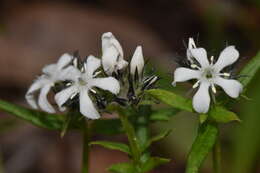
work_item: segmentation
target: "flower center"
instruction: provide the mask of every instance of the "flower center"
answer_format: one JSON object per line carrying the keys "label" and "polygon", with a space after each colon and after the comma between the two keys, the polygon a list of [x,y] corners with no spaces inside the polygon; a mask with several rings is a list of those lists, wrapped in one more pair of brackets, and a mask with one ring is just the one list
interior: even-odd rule
{"label": "flower center", "polygon": [[79,84],[84,86],[87,85],[87,82],[80,77],[78,80],[79,80]]}
{"label": "flower center", "polygon": [[202,74],[202,76],[206,78],[206,79],[210,79],[214,77],[214,70],[210,68],[207,68],[207,70],[206,68]]}

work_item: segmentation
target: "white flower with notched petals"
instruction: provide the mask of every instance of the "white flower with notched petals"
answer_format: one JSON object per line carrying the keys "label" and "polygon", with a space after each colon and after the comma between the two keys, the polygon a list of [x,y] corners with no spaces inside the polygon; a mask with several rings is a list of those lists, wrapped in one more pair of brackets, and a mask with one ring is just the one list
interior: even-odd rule
{"label": "white flower with notched petals", "polygon": [[135,51],[131,60],[130,65],[130,71],[131,75],[135,76],[135,72],[137,71],[139,77],[142,76],[144,65],[144,60],[143,56],[142,47],[140,46],[138,46]]}
{"label": "white flower with notched petals", "polygon": [[111,32],[107,32],[102,35],[102,63],[104,70],[106,74],[110,75],[114,72],[117,73],[117,71],[122,69],[126,67],[128,64],[128,62],[123,59],[123,51],[121,45]]}
{"label": "white flower with notched petals", "polygon": [[55,96],[55,100],[61,110],[64,110],[63,106],[66,102],[68,99],[72,98],[78,94],[79,94],[79,98],[80,112],[85,116],[91,119],[97,119],[101,116],[100,115],[96,109],[89,95],[89,91],[95,92],[92,88],[96,87],[100,88],[104,90],[107,90],[114,94],[118,94],[120,90],[120,86],[118,81],[115,78],[111,77],[99,78],[95,78],[97,74],[98,73],[93,73],[100,67],[101,63],[100,60],[96,58],[93,56],[88,56],[87,61],[84,65],[84,69],[85,70],[81,71],[74,67],[73,66],[69,67],[68,71],[70,71],[71,80],[73,81],[72,85],[56,94]]}
{"label": "white flower with notched petals", "polygon": [[[30,87],[27,92],[25,97],[30,106],[34,108],[34,109],[38,109],[38,106],[43,110],[50,113],[55,113],[55,109],[52,106],[48,101],[47,96],[52,86],[53,87],[56,81],[65,80],[66,74],[66,70],[63,69],[72,61],[72,57],[68,54],[63,54],[60,58],[56,64],[51,64],[46,66],[42,69],[43,75],[42,75],[37,79],[34,82]],[[34,94],[38,91],[40,91],[38,99],[38,105],[35,99]]]}
{"label": "white flower with notched petals", "polygon": [[239,56],[239,52],[235,48],[234,46],[229,46],[224,49],[220,54],[219,58],[215,64],[213,63],[214,59],[212,55],[211,59],[211,63],[209,63],[206,50],[203,48],[197,48],[194,46],[189,50],[190,54],[194,60],[198,62],[200,66],[195,64],[191,64],[192,69],[181,67],[176,69],[174,73],[174,79],[173,86],[177,82],[182,82],[193,79],[197,79],[197,82],[193,86],[193,88],[200,87],[196,93],[193,98],[193,106],[196,112],[201,113],[207,113],[209,109],[210,101],[209,88],[211,88],[213,93],[217,93],[216,92],[215,84],[219,86],[224,90],[226,94],[233,98],[237,98],[241,92],[243,87],[237,80],[222,78],[225,77],[230,77],[230,74],[221,72],[224,68],[232,64],[237,60]]}

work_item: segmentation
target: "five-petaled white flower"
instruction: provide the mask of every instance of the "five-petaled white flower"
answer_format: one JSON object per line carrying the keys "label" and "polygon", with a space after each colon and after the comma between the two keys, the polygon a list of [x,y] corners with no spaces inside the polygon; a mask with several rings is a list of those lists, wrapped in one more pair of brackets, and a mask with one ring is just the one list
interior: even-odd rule
{"label": "five-petaled white flower", "polygon": [[102,35],[102,63],[105,73],[109,75],[112,75],[113,72],[117,73],[117,71],[122,69],[126,67],[128,64],[128,62],[123,59],[123,50],[119,42],[118,41],[111,32],[107,32]]}
{"label": "five-petaled white flower", "polygon": [[[45,111],[51,113],[55,113],[55,109],[52,106],[48,101],[47,96],[50,90],[54,85],[57,81],[61,81],[66,79],[67,74],[65,73],[67,72],[65,67],[69,65],[70,64],[72,60],[72,56],[66,53],[61,56],[57,63],[58,64],[52,64],[45,66],[42,70],[43,74],[35,80],[28,90],[25,96],[27,101],[31,107],[32,106],[35,109],[37,109],[39,104],[40,108]],[[35,99],[34,94],[40,90],[39,96],[38,99],[38,105]]]}
{"label": "five-petaled white flower", "polygon": [[74,97],[75,96],[79,93],[79,107],[81,114],[91,119],[97,119],[101,116],[100,115],[96,109],[90,98],[89,93],[91,91],[95,93],[94,87],[96,87],[100,88],[104,90],[107,90],[114,94],[118,94],[120,90],[120,84],[115,78],[111,77],[99,78],[95,78],[98,73],[99,72],[95,73],[95,72],[101,65],[101,64],[100,60],[91,55],[90,55],[84,64],[83,72],[73,66],[68,67],[70,72],[70,80],[74,82],[67,88],[61,91],[55,95],[55,100],[61,110],[65,110],[62,107],[67,100]]}
{"label": "five-petaled white flower", "polygon": [[243,87],[237,80],[223,78],[226,77],[230,77],[230,74],[222,72],[224,68],[232,64],[237,60],[239,56],[239,52],[235,48],[234,46],[229,46],[224,49],[220,54],[218,60],[214,64],[214,56],[211,57],[211,62],[209,63],[206,50],[203,48],[197,48],[192,38],[189,41],[189,46],[187,52],[188,60],[192,63],[191,66],[192,69],[181,67],[177,68],[174,73],[174,79],[173,86],[177,82],[181,82],[193,79],[197,79],[197,82],[193,86],[193,88],[200,87],[196,93],[193,98],[193,106],[196,112],[201,113],[207,113],[209,109],[210,101],[209,88],[211,88],[213,93],[217,93],[216,92],[215,84],[219,86],[224,90],[226,94],[233,98],[237,98],[241,92]]}
{"label": "five-petaled white flower", "polygon": [[137,72],[139,77],[141,77],[143,72],[144,64],[144,59],[143,55],[142,48],[141,46],[138,46],[135,51],[131,60],[130,65],[130,71],[131,75],[135,76],[136,71]]}

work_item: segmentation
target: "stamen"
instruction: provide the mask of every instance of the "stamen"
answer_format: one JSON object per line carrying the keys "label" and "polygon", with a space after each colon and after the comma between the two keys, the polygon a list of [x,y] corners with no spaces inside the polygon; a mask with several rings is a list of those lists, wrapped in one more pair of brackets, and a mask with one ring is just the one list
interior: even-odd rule
{"label": "stamen", "polygon": [[97,71],[99,72],[95,72],[93,76],[94,77],[95,77],[101,73],[103,71]]}
{"label": "stamen", "polygon": [[193,88],[197,88],[199,85],[200,81],[198,81],[191,87]]}
{"label": "stamen", "polygon": [[191,64],[191,68],[196,69],[200,69],[200,67],[195,64]]}
{"label": "stamen", "polygon": [[221,73],[218,75],[226,77],[230,77],[230,73]]}
{"label": "stamen", "polygon": [[211,84],[211,88],[214,94],[216,94],[216,92],[217,92],[214,84]]}
{"label": "stamen", "polygon": [[73,99],[77,94],[78,93],[73,93],[70,98],[71,99]]}
{"label": "stamen", "polygon": [[70,82],[65,84],[67,85],[65,86],[71,86],[73,84]]}
{"label": "stamen", "polygon": [[95,94],[98,93],[93,89],[91,89],[89,90]]}
{"label": "stamen", "polygon": [[214,56],[211,56],[210,61],[211,59],[211,64],[215,63],[214,62]]}

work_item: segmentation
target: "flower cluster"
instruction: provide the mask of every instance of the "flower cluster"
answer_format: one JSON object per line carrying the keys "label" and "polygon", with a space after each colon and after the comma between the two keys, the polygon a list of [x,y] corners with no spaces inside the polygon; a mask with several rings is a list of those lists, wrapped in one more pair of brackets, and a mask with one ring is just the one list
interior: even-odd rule
{"label": "flower cluster", "polygon": [[[141,45],[137,47],[133,55],[133,56],[128,69],[128,62],[124,60],[123,49],[118,41],[110,31],[102,35],[102,57],[100,59],[90,54],[83,62],[77,54],[71,55],[67,53],[63,54],[59,59],[57,63],[45,66],[42,70],[42,75],[37,78],[30,87],[26,94],[26,101],[35,109],[39,108],[50,113],[55,113],[56,111],[53,105],[48,101],[48,95],[50,91],[54,91],[54,100],[60,111],[65,111],[67,107],[71,107],[74,105],[78,105],[81,114],[91,119],[98,119],[100,114],[96,107],[98,107],[99,103],[104,104],[104,94],[99,89],[107,91],[113,94],[113,100],[124,104],[129,103],[137,103],[141,98],[140,91],[151,88],[158,78],[155,76],[143,77],[144,61]],[[38,101],[37,103],[35,96],[39,91]],[[128,88],[126,92],[124,92],[124,88]],[[123,87],[122,91],[119,90]]]}
{"label": "flower cluster", "polygon": [[174,78],[173,85],[175,86],[177,82],[182,82],[194,79],[198,81],[193,85],[193,89],[199,87],[199,88],[193,98],[193,106],[196,112],[201,113],[207,113],[209,109],[210,105],[210,92],[212,91],[213,94],[216,94],[217,90],[216,89],[216,85],[221,87],[225,92],[229,96],[233,98],[237,98],[241,92],[243,88],[242,84],[236,80],[231,79],[231,73],[224,72],[225,68],[229,66],[237,61],[239,57],[239,53],[234,46],[229,46],[224,49],[220,54],[216,62],[213,56],[211,56],[210,63],[208,59],[206,50],[204,48],[196,47],[194,40],[191,37],[189,40],[187,51],[186,51],[189,68],[184,67],[180,67],[175,70],[174,74]]}

